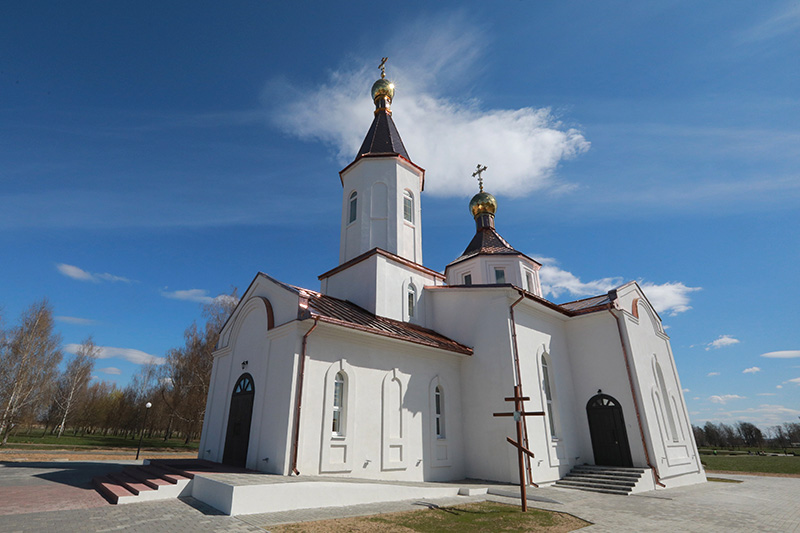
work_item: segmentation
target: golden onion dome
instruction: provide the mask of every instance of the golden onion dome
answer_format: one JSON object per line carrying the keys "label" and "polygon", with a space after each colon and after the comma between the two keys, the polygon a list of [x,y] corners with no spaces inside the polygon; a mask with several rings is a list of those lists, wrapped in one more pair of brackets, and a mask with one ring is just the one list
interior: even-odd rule
{"label": "golden onion dome", "polygon": [[384,97],[388,98],[389,102],[393,99],[395,86],[391,81],[385,78],[381,78],[376,81],[373,85],[371,91],[373,101],[375,101],[379,98]]}
{"label": "golden onion dome", "polygon": [[477,217],[481,214],[487,213],[493,215],[496,213],[497,207],[497,202],[494,196],[485,192],[479,192],[470,200],[469,207],[470,211],[474,217]]}

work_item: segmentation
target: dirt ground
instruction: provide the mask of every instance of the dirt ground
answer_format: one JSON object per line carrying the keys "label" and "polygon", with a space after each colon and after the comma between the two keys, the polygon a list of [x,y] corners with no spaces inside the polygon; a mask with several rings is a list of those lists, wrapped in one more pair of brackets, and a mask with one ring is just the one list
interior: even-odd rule
{"label": "dirt ground", "polygon": [[717,470],[706,470],[706,474],[719,474],[742,475],[749,475],[767,477],[775,477],[796,478],[800,478],[800,474],[774,473],[748,472],[737,471]]}
{"label": "dirt ground", "polygon": [[529,510],[529,518],[524,524],[514,523],[504,524],[500,521],[494,521],[490,518],[467,524],[451,521],[449,515],[456,511],[469,514],[480,513],[480,508],[488,505],[505,505],[486,502],[459,506],[455,508],[430,509],[397,513],[390,513],[374,516],[357,517],[290,524],[269,527],[270,531],[276,533],[302,532],[307,533],[367,533],[377,531],[392,533],[409,533],[432,530],[441,531],[467,532],[482,531],[527,531],[541,533],[565,533],[585,527],[590,524],[571,515],[537,510]]}
{"label": "dirt ground", "polygon": [[[36,450],[9,449],[0,451],[0,462],[48,462],[71,461],[111,461],[136,460],[136,450],[120,452],[119,450],[98,450],[83,452],[67,450]],[[197,457],[197,452],[151,452],[144,450],[140,453],[139,459],[157,458],[162,459],[168,458],[172,459],[193,458]]]}

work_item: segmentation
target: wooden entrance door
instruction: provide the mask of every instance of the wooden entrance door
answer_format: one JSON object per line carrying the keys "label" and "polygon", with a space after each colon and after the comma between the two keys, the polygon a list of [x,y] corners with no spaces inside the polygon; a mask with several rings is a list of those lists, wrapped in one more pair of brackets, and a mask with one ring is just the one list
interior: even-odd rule
{"label": "wooden entrance door", "polygon": [[632,463],[631,455],[622,410],[619,404],[613,397],[603,394],[598,394],[589,400],[587,404],[587,413],[594,456],[596,465],[630,467]]}
{"label": "wooden entrance door", "polygon": [[223,464],[245,468],[247,456],[254,397],[254,385],[252,377],[248,372],[240,377],[235,386],[232,394],[223,459]]}

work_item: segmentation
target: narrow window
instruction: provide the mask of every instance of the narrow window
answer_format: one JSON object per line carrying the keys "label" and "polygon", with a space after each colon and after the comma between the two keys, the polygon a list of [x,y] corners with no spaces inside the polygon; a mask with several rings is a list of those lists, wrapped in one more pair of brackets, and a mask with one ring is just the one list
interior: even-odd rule
{"label": "narrow window", "polygon": [[528,292],[534,293],[535,292],[534,288],[534,284],[533,275],[530,271],[526,271],[526,276],[527,288]]}
{"label": "narrow window", "polygon": [[443,396],[441,388],[437,386],[434,393],[435,413],[435,431],[437,439],[443,439],[445,436],[444,427],[443,404]]}
{"label": "narrow window", "polygon": [[416,292],[415,288],[413,284],[409,284],[407,292],[407,301],[408,317],[410,318],[414,317],[415,311],[416,296]]}
{"label": "narrow window", "polygon": [[551,438],[556,438],[555,423],[552,394],[552,390],[547,360],[543,355],[542,360],[542,366],[543,386],[545,394],[547,412],[548,416]]}
{"label": "narrow window", "polygon": [[414,212],[413,197],[410,191],[406,190],[404,193],[404,220],[405,220],[413,224],[414,220]]}
{"label": "narrow window", "polygon": [[353,191],[350,196],[349,205],[349,216],[348,223],[351,223],[355,221],[357,217],[357,192]]}
{"label": "narrow window", "polygon": [[504,284],[506,283],[504,270],[501,268],[495,268],[495,275],[496,283],[499,284]]}
{"label": "narrow window", "polygon": [[472,285],[472,278],[471,274],[465,274],[463,277],[463,284],[468,286]]}
{"label": "narrow window", "polygon": [[338,372],[335,377],[334,384],[333,409],[333,414],[332,433],[335,435],[340,436],[344,434],[345,399],[345,381],[343,372]]}

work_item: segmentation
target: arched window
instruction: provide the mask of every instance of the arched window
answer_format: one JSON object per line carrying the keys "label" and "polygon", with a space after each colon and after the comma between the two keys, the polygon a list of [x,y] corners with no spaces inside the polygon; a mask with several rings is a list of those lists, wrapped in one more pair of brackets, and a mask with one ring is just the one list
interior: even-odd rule
{"label": "arched window", "polygon": [[346,382],[344,373],[340,371],[336,375],[334,380],[332,432],[334,436],[340,436],[344,435],[346,410]]}
{"label": "arched window", "polygon": [[404,190],[404,199],[403,208],[404,220],[414,224],[414,202],[412,193],[408,190]]}
{"label": "arched window", "polygon": [[441,387],[437,385],[434,392],[435,420],[435,433],[437,438],[441,439],[445,438],[444,411],[444,402],[443,393]]}
{"label": "arched window", "polygon": [[407,303],[408,317],[412,319],[415,315],[416,293],[415,285],[409,283],[407,290]]}
{"label": "arched window", "polygon": [[349,214],[348,223],[351,223],[355,221],[357,217],[357,192],[353,191],[349,198]]}
{"label": "arched window", "polygon": [[542,358],[542,385],[544,389],[547,413],[551,438],[557,438],[553,400],[553,388],[551,380],[550,369],[547,357],[543,355]]}

